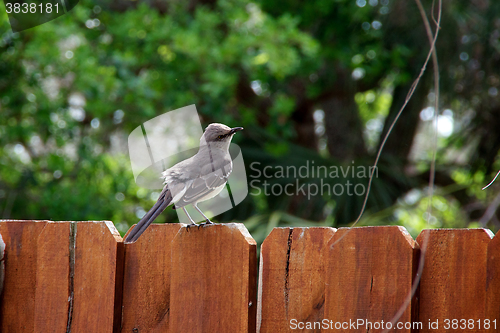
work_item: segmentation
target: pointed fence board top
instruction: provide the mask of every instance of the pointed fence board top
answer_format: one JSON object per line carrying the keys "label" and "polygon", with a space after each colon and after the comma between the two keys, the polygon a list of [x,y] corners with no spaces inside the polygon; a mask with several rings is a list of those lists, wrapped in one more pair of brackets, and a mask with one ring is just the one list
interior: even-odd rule
{"label": "pointed fence board top", "polygon": [[110,222],[80,222],[24,221],[2,220],[0,224],[0,232],[6,244],[5,261],[6,269],[4,291],[2,298],[1,319],[2,332],[88,331],[113,332],[117,246],[117,238],[121,239]]}
{"label": "pointed fence board top", "polygon": [[164,332],[168,332],[169,323],[170,301],[171,257],[171,251],[172,241],[181,228],[181,224],[151,224],[135,243],[124,245],[123,296],[121,332],[128,332]]}
{"label": "pointed fence board top", "polygon": [[335,229],[326,227],[315,227],[311,228],[274,228],[261,246],[260,261],[259,294],[259,303],[257,321],[258,332],[289,332],[294,319],[302,322],[309,321],[321,321],[323,316],[325,297],[325,263],[324,252],[329,241],[335,233]]}
{"label": "pointed fence board top", "polygon": [[[461,332],[482,332],[484,318],[490,320],[494,318],[486,318],[486,290],[487,258],[488,246],[493,235],[488,229],[432,229],[422,231],[417,240],[421,247],[425,246],[424,242],[428,241],[425,256],[425,262],[420,284],[419,313],[420,320],[425,323],[439,321],[438,331],[425,325],[421,332],[445,332],[446,319],[452,326],[453,320],[457,320],[457,325],[462,325],[461,320],[465,320],[466,325],[462,327],[456,326]],[[473,327],[469,328],[468,323],[469,319],[473,321]],[[477,325],[479,319],[482,329]],[[449,331],[454,328],[450,326]]]}
{"label": "pointed fence board top", "polygon": [[115,294],[115,283],[119,282],[122,276],[117,276],[117,254],[120,237],[113,224],[108,221],[87,221],[76,223],[75,235],[76,235],[74,255],[75,255],[74,279],[73,280],[74,298],[71,327],[71,332],[113,332],[115,301],[115,297],[120,296]]}
{"label": "pointed fence board top", "polygon": [[5,252],[5,264],[6,268],[4,286],[0,311],[0,322],[2,326],[2,331],[17,332],[21,333],[26,332],[33,332],[35,325],[35,302],[36,282],[37,260],[37,241],[40,234],[48,221],[1,220],[0,223],[0,233],[6,245]]}
{"label": "pointed fence board top", "polygon": [[181,228],[172,242],[170,305],[170,332],[255,332],[256,296],[256,273],[257,269],[256,252],[256,244],[242,224],[229,223],[199,227]]}
{"label": "pointed fence board top", "polygon": [[[391,322],[400,308],[404,306],[411,292],[412,279],[415,273],[415,263],[418,250],[418,246],[405,229],[397,226],[371,227],[339,228],[329,243],[326,285],[327,285],[324,317],[330,322],[329,330],[337,323],[363,320],[354,328],[350,325],[344,325],[342,332],[382,332],[381,323]],[[398,321],[408,322],[412,320],[411,312],[412,308],[408,306]],[[398,332],[411,332],[407,330],[398,330]]]}
{"label": "pointed fence board top", "polygon": [[[0,300],[0,331],[10,333],[65,331],[126,332],[269,332],[302,331],[383,332],[398,310],[402,314],[396,321],[411,324],[395,331],[400,332],[491,332],[500,330],[500,239],[486,229],[440,229],[424,230],[415,242],[404,228],[395,226],[346,228],[275,228],[262,244],[259,283],[257,279],[256,243],[242,224],[218,224],[199,228],[176,224],[152,224],[135,244],[125,244],[111,222],[101,221],[67,222],[0,220],[0,286],[3,266],[5,277]],[[419,256],[424,259],[423,272],[413,299],[408,298],[417,270]]]}

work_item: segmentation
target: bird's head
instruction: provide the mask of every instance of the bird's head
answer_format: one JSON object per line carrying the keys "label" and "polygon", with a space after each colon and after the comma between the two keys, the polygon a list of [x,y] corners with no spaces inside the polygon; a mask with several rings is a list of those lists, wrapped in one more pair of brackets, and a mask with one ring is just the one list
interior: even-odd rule
{"label": "bird's head", "polygon": [[237,127],[231,128],[223,124],[217,123],[212,123],[206,128],[204,133],[200,141],[200,146],[206,145],[224,148],[228,148],[231,140],[234,134],[239,131],[244,129],[241,127]]}

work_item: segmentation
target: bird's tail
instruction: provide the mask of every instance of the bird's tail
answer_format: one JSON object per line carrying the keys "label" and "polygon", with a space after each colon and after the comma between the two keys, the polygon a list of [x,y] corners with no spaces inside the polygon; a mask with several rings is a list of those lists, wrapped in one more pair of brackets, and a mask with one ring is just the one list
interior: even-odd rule
{"label": "bird's tail", "polygon": [[171,202],[172,200],[172,196],[170,191],[166,185],[160,194],[160,195],[156,203],[136,225],[132,230],[127,236],[124,242],[127,243],[134,243],[152,222],[156,219],[158,215],[162,213]]}

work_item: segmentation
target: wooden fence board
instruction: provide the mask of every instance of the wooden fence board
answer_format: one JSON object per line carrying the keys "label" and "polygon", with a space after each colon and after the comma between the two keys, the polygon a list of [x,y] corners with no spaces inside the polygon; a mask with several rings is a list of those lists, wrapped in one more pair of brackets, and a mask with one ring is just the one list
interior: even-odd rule
{"label": "wooden fence board", "polygon": [[172,268],[170,298],[170,332],[221,332],[255,332],[256,298],[256,243],[242,224],[227,223],[229,224],[218,224],[200,228],[182,228],[174,239],[172,245]]}
{"label": "wooden fence board", "polygon": [[[493,235],[490,230],[480,229],[435,229],[422,231],[416,240],[422,247],[424,238],[428,237],[428,242],[423,273],[420,283],[419,316],[424,325],[422,332],[446,332],[450,331],[471,332],[481,332],[483,327],[479,328],[477,324],[472,328],[458,326],[447,329],[445,320],[458,320],[461,326],[460,320],[478,320],[483,321],[486,317],[486,293],[487,253],[489,243]],[[434,322],[438,320],[438,330],[428,326],[429,322]]]}
{"label": "wooden fence board", "polygon": [[34,332],[66,332],[68,320],[68,304],[69,290],[68,286],[69,274],[69,247],[70,227],[69,223],[60,223],[48,222],[38,236],[38,245],[36,251],[37,255],[36,260],[35,309],[34,318],[35,321]]}
{"label": "wooden fence board", "polygon": [[[5,242],[4,242],[2,237],[0,233],[0,298],[3,292],[4,283],[5,275],[5,265],[4,261],[5,247]],[[0,321],[1,319],[1,314],[0,316]],[[1,312],[1,308],[0,310]]]}
{"label": "wooden fence board", "polygon": [[[125,245],[111,222],[65,222],[0,220],[0,235],[5,244],[4,258],[0,257],[0,265],[5,264],[4,290],[0,297],[0,329],[1,333],[46,332],[107,332],[274,332],[293,331],[293,327],[306,332],[335,331],[350,332],[367,331],[366,321],[360,326],[358,320],[370,321],[373,325],[368,332],[382,332],[381,323],[390,321],[407,299],[418,262],[419,245],[428,240],[425,264],[418,291],[410,306],[404,310],[399,322],[422,323],[421,332],[500,332],[500,238],[486,229],[443,229],[423,230],[415,243],[403,227],[322,228],[275,228],[262,244],[258,305],[256,301],[256,244],[242,224],[224,224],[188,229],[180,224],[153,224],[136,243]],[[321,323],[321,327],[307,328],[307,323]],[[485,320],[489,320],[490,329],[485,329]],[[411,332],[410,327],[396,332]],[[331,326],[326,330],[324,319]],[[447,330],[445,319],[450,319]]]}
{"label": "wooden fence board", "polygon": [[500,230],[488,244],[487,265],[486,296],[487,294],[486,307],[486,314],[485,319],[496,320],[496,329],[490,329],[489,332],[500,332]]}
{"label": "wooden fence board", "polygon": [[[324,317],[330,321],[328,330],[323,326],[324,331],[329,331],[337,325],[344,325],[341,332],[384,332],[382,321],[387,325],[393,318],[404,303],[411,291],[412,279],[415,273],[414,263],[418,252],[418,246],[405,229],[397,226],[381,227],[340,228],[331,239],[329,245],[326,283],[327,287],[326,292]],[[398,321],[403,323],[412,321],[410,305],[404,312]],[[351,322],[358,322],[361,326],[351,326]],[[397,332],[410,332],[410,329],[402,329]],[[367,326],[369,321],[373,326]]]}
{"label": "wooden fence board", "polygon": [[74,288],[74,302],[72,314],[71,332],[113,332],[113,327],[115,292],[115,279],[116,275],[118,242],[123,241],[111,221],[102,221],[86,221],[77,223],[76,235],[73,290]]}
{"label": "wooden fence board", "polygon": [[175,236],[181,228],[182,224],[151,224],[134,244],[125,244],[123,292],[122,332],[168,332],[170,304],[171,244]]}
{"label": "wooden fence board", "polygon": [[104,222],[62,222],[40,221],[11,221],[0,221],[0,231],[6,243],[6,280],[4,293],[2,297],[2,320],[0,324],[0,332],[65,332],[69,329],[73,332],[111,332],[113,328],[114,300],[117,240],[121,238],[112,224]]}
{"label": "wooden fence board", "polygon": [[5,280],[3,293],[1,298],[0,319],[0,325],[2,333],[20,333],[27,332],[32,333],[34,329],[37,258],[37,244],[38,236],[49,221],[34,221],[2,220],[0,223],[0,233],[6,245],[5,252]]}
{"label": "wooden fence board", "polygon": [[321,321],[323,317],[325,294],[325,266],[323,253],[329,241],[335,233],[335,228],[275,228],[264,241],[261,248],[260,261],[257,326],[258,332],[290,332],[291,320],[295,320],[303,322],[312,321]]}

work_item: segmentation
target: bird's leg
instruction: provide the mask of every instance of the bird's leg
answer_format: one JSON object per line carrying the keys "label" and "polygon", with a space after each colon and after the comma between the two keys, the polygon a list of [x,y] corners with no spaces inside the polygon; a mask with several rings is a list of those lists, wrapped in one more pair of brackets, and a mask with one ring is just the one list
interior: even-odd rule
{"label": "bird's leg", "polygon": [[193,203],[194,208],[204,217],[206,221],[205,223],[202,223],[197,227],[201,226],[213,224],[215,224],[206,216],[205,215],[198,207],[196,202],[194,205]]}
{"label": "bird's leg", "polygon": [[183,210],[187,216],[190,221],[190,222],[191,223],[186,226],[188,229],[188,231],[190,227],[194,226],[198,226],[193,220],[185,208],[186,207],[182,207]]}

